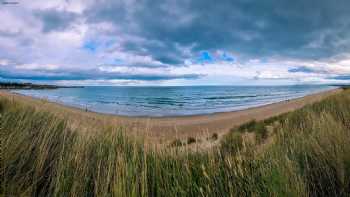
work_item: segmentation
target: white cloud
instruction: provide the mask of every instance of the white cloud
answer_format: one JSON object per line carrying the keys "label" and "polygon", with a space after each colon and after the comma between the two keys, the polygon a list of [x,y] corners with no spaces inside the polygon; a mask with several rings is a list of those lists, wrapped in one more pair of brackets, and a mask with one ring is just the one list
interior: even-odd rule
{"label": "white cloud", "polygon": [[58,0],[49,0],[51,1],[43,0],[37,0],[33,1],[21,1],[19,4],[27,9],[33,10],[38,9],[42,10],[49,9],[54,9],[62,11],[66,11],[78,13],[81,13],[94,1],[90,0],[64,0],[66,1]]}
{"label": "white cloud", "polygon": [[11,63],[10,62],[10,61],[6,59],[0,59],[0,66],[6,66]]}
{"label": "white cloud", "polygon": [[15,68],[21,70],[56,70],[60,67],[58,65],[48,64],[43,64],[31,63],[33,64],[28,64],[16,65]]}

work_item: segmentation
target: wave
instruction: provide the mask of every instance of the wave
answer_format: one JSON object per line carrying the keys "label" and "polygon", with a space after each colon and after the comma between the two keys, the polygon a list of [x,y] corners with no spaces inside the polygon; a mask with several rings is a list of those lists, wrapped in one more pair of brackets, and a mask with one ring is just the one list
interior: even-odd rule
{"label": "wave", "polygon": [[261,95],[242,95],[238,96],[220,96],[210,97],[206,97],[203,99],[210,100],[224,100],[229,99],[244,98],[253,98],[261,96]]}

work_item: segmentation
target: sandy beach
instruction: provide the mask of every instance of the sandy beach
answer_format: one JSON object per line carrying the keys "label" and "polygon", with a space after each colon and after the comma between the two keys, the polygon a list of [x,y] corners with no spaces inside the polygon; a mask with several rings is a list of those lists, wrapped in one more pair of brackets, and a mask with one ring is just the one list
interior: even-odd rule
{"label": "sandy beach", "polygon": [[125,129],[125,133],[143,137],[153,142],[155,141],[161,143],[176,139],[183,139],[189,137],[194,137],[199,138],[217,133],[219,136],[227,132],[232,128],[254,119],[261,120],[284,113],[298,109],[304,106],[321,100],[331,95],[337,94],[343,90],[335,89],[310,95],[304,97],[267,105],[239,111],[217,113],[205,115],[151,118],[149,117],[128,117],[103,114],[92,112],[87,112],[81,109],[65,106],[64,105],[13,93],[3,90],[0,91],[0,96],[8,98],[15,101],[54,113],[66,119],[72,129],[77,128],[86,128],[81,132],[98,132],[101,128],[116,127],[121,127]]}

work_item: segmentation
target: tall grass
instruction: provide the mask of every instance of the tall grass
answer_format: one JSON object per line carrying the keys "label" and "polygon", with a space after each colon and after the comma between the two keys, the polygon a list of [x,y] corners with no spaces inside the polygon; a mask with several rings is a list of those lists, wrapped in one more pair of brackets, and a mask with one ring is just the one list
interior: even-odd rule
{"label": "tall grass", "polygon": [[[260,122],[254,122],[233,130],[223,138],[219,146],[205,152],[181,151],[173,147],[165,148],[161,150],[145,149],[143,141],[125,136],[120,128],[112,128],[91,134],[70,130],[65,121],[50,114],[27,107],[0,97],[1,161],[1,196],[350,196],[350,91],[346,90],[321,102],[307,106],[300,110]],[[244,138],[245,133],[256,133],[256,136],[263,135],[255,144],[248,143]],[[269,126],[272,130],[266,135]]]}

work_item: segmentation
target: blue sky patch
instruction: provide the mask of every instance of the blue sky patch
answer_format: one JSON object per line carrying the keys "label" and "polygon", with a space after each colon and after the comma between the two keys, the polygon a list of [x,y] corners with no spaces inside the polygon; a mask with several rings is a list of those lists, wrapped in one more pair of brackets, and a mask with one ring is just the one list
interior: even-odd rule
{"label": "blue sky patch", "polygon": [[89,51],[90,52],[96,52],[98,45],[95,41],[88,41],[84,43],[83,47],[84,49]]}
{"label": "blue sky patch", "polygon": [[209,63],[214,61],[214,59],[210,53],[206,51],[202,52],[201,53],[199,59],[198,57],[198,62],[201,63]]}

